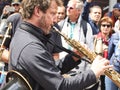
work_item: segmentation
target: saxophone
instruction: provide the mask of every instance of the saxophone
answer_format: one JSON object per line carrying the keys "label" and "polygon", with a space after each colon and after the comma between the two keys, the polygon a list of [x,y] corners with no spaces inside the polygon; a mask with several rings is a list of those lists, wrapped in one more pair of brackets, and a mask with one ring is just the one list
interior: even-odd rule
{"label": "saxophone", "polygon": [[[84,46],[79,43],[81,42],[78,42],[73,39],[68,38],[64,33],[60,32],[60,30],[59,30],[55,27],[52,28],[61,35],[66,41],[69,45],[77,50],[78,50],[78,52],[82,53],[84,56],[91,60],[90,62],[92,63],[92,61],[96,58],[97,54],[96,53],[89,50],[83,47]],[[112,69],[107,69],[109,70],[105,70],[104,74],[107,76],[120,88],[120,74],[114,70]]]}

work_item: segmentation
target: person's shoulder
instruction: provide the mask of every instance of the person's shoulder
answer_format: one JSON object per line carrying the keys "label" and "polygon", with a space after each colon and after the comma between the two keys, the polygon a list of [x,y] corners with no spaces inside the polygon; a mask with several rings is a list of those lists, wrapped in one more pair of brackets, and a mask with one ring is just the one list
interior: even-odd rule
{"label": "person's shoulder", "polygon": [[81,22],[82,23],[90,24],[86,21],[87,20],[82,19]]}
{"label": "person's shoulder", "polygon": [[114,33],[113,33],[111,37],[113,39],[119,39],[120,35],[119,37],[120,33],[118,32]]}
{"label": "person's shoulder", "polygon": [[11,14],[8,18],[20,18],[21,16],[21,14],[19,13],[15,13]]}
{"label": "person's shoulder", "polygon": [[111,11],[106,13],[105,12],[104,16],[109,16],[110,18],[113,14],[113,12]]}
{"label": "person's shoulder", "polygon": [[119,36],[120,33],[118,32],[116,32],[111,35],[113,36]]}
{"label": "person's shoulder", "polygon": [[14,13],[10,15],[7,19],[9,21],[14,21],[16,19],[17,21],[20,17],[21,19],[21,14],[19,13]]}
{"label": "person's shoulder", "polygon": [[14,13],[10,15],[13,16],[21,17],[21,14],[19,13]]}
{"label": "person's shoulder", "polygon": [[64,23],[68,20],[66,18],[57,23],[59,27],[59,29],[62,29],[64,25]]}
{"label": "person's shoulder", "polygon": [[88,26],[85,28],[92,29],[90,27],[92,26],[85,20],[83,18],[81,22],[84,26]]}
{"label": "person's shoulder", "polygon": [[57,23],[59,24],[63,22],[65,21],[63,20],[62,20]]}
{"label": "person's shoulder", "polygon": [[65,19],[61,20],[59,23],[58,21],[58,25],[60,25],[64,23],[65,21]]}

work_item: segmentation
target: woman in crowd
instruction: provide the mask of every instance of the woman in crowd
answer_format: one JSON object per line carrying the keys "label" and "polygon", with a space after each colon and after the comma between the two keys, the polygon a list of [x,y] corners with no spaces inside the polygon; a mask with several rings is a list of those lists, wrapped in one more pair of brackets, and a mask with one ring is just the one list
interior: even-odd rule
{"label": "woman in crowd", "polygon": [[[113,24],[113,20],[112,22],[111,18],[107,17],[103,17],[100,21],[99,25],[100,23],[100,31],[95,37],[94,43],[94,47],[95,53],[104,57],[104,58],[108,58],[108,43],[111,36],[112,28]],[[101,78],[101,90],[105,90],[105,85],[104,80],[105,76],[103,76],[105,75],[101,76],[100,80]]]}

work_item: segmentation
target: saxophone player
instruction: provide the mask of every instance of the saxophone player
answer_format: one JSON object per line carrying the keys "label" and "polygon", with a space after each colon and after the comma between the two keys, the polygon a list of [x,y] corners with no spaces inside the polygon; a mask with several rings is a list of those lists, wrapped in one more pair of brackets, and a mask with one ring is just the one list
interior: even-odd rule
{"label": "saxophone player", "polygon": [[62,58],[61,63],[61,64],[56,65],[56,64],[52,56],[49,52],[46,47],[46,40],[50,40],[48,36],[50,32],[51,26],[52,28],[53,23],[57,21],[56,18],[57,6],[61,5],[60,0],[23,0],[22,4],[23,10],[23,15],[25,19],[25,21],[24,22],[20,24],[20,26],[16,31],[10,45],[10,69],[18,71],[27,78],[32,87],[33,90],[82,90],[88,86],[96,82],[100,75],[104,73],[105,70],[112,67],[113,66],[109,65],[109,61],[103,58],[99,57],[97,57],[95,61],[93,63],[91,69],[88,70],[75,76],[66,78],[61,75],[67,72],[73,67],[77,65],[80,61],[79,59],[75,60],[74,60],[70,54],[66,56],[64,60]]}

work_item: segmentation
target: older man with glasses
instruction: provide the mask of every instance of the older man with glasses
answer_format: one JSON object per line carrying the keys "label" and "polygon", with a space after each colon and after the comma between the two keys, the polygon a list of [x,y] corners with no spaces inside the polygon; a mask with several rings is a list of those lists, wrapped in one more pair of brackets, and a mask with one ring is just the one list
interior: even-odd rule
{"label": "older man with glasses", "polygon": [[[69,0],[69,1],[66,7],[66,15],[67,15],[65,19],[62,21],[58,23],[61,29],[61,33],[62,32],[67,35],[70,39],[74,39],[79,42],[82,43],[86,44],[88,47],[89,48],[92,50],[93,50],[93,34],[92,29],[89,23],[88,23],[84,20],[83,20],[81,16],[83,9],[82,11],[84,4],[82,0]],[[80,73],[88,69],[89,67],[90,69],[90,64],[88,62],[84,61],[86,59],[82,59],[84,60],[77,66],[72,70],[69,73],[68,71],[68,75],[74,76],[75,75],[78,73]],[[66,48],[70,50],[74,50],[71,46],[67,44],[65,40],[62,37],[62,45]],[[60,54],[60,58],[64,57],[67,53],[65,52],[61,52]],[[89,89],[94,90],[94,89],[97,90],[94,88],[98,88],[97,87],[93,88],[95,87],[90,88],[92,87],[86,89],[91,90]]]}

